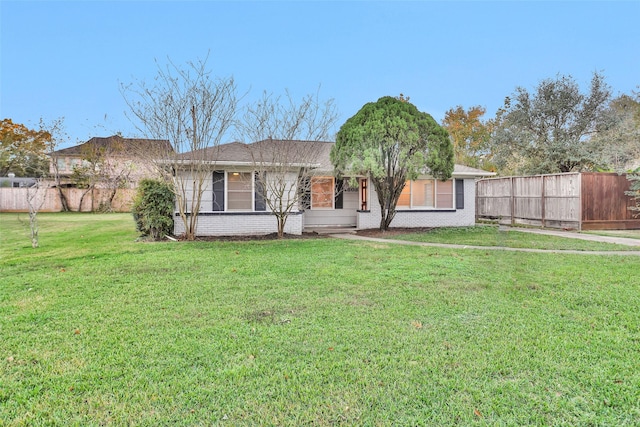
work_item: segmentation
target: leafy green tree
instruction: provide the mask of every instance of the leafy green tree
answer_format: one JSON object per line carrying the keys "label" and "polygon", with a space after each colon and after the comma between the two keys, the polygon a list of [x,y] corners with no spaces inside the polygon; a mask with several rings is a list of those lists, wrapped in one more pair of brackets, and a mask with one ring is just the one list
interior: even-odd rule
{"label": "leafy green tree", "polygon": [[[627,134],[623,140],[630,141],[633,148],[634,158],[635,162],[640,161],[640,128],[640,92],[633,92],[632,96],[628,96],[624,95],[617,99],[618,102],[613,106],[618,108],[619,112],[621,109],[623,119],[621,121],[622,132]],[[627,175],[630,185],[630,189],[626,194],[632,197],[635,201],[635,205],[629,209],[635,211],[636,216],[640,216],[640,166],[638,166],[633,173]]]}
{"label": "leafy green tree", "polygon": [[479,167],[490,167],[488,156],[488,146],[491,134],[492,126],[492,121],[482,121],[482,116],[484,116],[486,109],[480,106],[473,106],[466,110],[461,105],[446,111],[442,126],[448,131],[453,143],[456,163],[478,168]]}
{"label": "leafy green tree", "polygon": [[599,169],[623,172],[640,166],[640,93],[632,93],[632,95],[620,95],[611,101],[607,109],[607,122],[599,128],[597,133],[590,141],[592,152],[599,153]]}
{"label": "leafy green tree", "polygon": [[41,177],[47,174],[48,170],[48,161],[45,154],[47,145],[52,139],[51,133],[45,129],[37,130],[32,130],[21,124],[15,123],[10,119],[6,118],[0,122],[0,176],[6,176],[10,171],[17,176],[22,176]]}
{"label": "leafy green tree", "polygon": [[144,179],[140,182],[133,206],[132,211],[137,230],[141,232],[146,236],[150,236],[154,240],[159,240],[172,233],[173,220],[172,215],[174,208],[175,199],[173,191],[167,183],[161,181],[149,179]]}
{"label": "leafy green tree", "polygon": [[421,112],[402,95],[398,98],[384,96],[374,103],[367,103],[352,117],[343,124],[337,135],[336,143],[331,152],[331,160],[335,168],[341,173],[368,175],[371,179],[377,194],[381,210],[380,230],[387,230],[395,215],[398,200],[407,180],[415,179],[419,174],[428,173],[439,179],[447,179],[451,177],[454,165],[454,156],[453,147],[448,134],[429,114]]}
{"label": "leafy green tree", "polygon": [[512,96],[506,98],[504,105],[498,112],[491,142],[494,159],[501,173],[522,173],[527,174],[569,172],[594,169],[599,161],[599,153],[594,152],[589,140],[606,121],[605,111],[611,96],[611,92],[602,75],[594,72],[588,94],[583,94],[574,79],[569,76],[559,76],[555,79],[543,80],[532,95],[524,88],[518,87]]}

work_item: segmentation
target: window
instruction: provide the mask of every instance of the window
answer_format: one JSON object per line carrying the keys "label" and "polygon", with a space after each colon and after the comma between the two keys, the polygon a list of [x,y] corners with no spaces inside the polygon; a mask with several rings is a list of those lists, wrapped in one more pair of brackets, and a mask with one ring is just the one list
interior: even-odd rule
{"label": "window", "polygon": [[301,210],[312,209],[343,209],[344,203],[344,193],[347,191],[357,191],[357,189],[351,189],[348,184],[344,179],[336,179],[331,176],[324,176],[322,177],[306,177],[302,179],[298,188],[299,193],[299,205]]}
{"label": "window", "polygon": [[62,171],[66,170],[66,159],[64,158],[57,158],[57,167],[58,171]]}
{"label": "window", "polygon": [[445,181],[437,181],[436,207],[454,208],[453,180],[449,180]]}
{"label": "window", "polygon": [[330,209],[334,207],[334,177],[311,177],[311,209]]}
{"label": "window", "polygon": [[252,210],[252,178],[253,174],[245,172],[227,172],[227,210]]}
{"label": "window", "polygon": [[431,208],[435,207],[434,200],[434,196],[435,192],[434,190],[435,184],[435,180],[419,180],[411,182],[412,192],[412,206],[414,207]]}
{"label": "window", "polygon": [[431,179],[422,179],[413,181],[407,181],[398,201],[397,208],[414,209],[454,209],[454,189],[453,180],[442,181]]}
{"label": "window", "polygon": [[368,184],[368,179],[366,178],[361,178],[360,181],[360,209],[364,211],[368,210],[368,202],[367,204],[368,196],[367,186]]}
{"label": "window", "polygon": [[259,183],[260,177],[252,172],[236,172],[214,171],[212,188],[213,192],[213,196],[212,211],[266,211],[266,203],[261,192],[262,188]]}
{"label": "window", "polygon": [[397,203],[397,207],[404,207],[409,208],[410,206],[411,186],[411,182],[407,181],[402,191]]}

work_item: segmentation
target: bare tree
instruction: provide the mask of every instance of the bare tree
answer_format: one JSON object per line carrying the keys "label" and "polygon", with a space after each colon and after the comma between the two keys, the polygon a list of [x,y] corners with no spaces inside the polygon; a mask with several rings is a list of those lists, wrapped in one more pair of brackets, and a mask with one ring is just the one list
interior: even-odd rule
{"label": "bare tree", "polygon": [[[104,180],[103,180],[105,187],[108,191],[107,197],[102,199],[98,209],[103,212],[112,212],[113,206],[113,201],[115,198],[118,189],[128,188],[130,184],[130,175],[132,171],[130,164],[125,164],[120,167],[112,169],[111,173],[106,174]],[[114,165],[110,164],[111,168]]]}
{"label": "bare tree", "polygon": [[29,213],[30,236],[31,240],[32,248],[36,249],[39,245],[39,228],[37,216],[45,201],[48,185],[46,185],[45,180],[41,177],[37,177],[34,185],[27,187],[27,193],[26,195]]}
{"label": "bare tree", "polygon": [[54,154],[59,140],[62,135],[66,136],[64,129],[63,118],[57,118],[47,125],[41,118],[40,123],[40,132],[47,133],[46,146],[51,158],[51,168],[48,162],[41,163],[39,168],[36,168],[33,172],[36,179],[34,185],[27,187],[27,192],[26,196],[29,216],[30,234],[31,244],[34,249],[39,246],[39,233],[38,214],[46,200],[47,191],[49,187],[49,181],[45,178],[52,173],[54,180],[60,198],[63,210],[68,211],[68,204],[65,196],[61,189],[58,171],[57,159]]}
{"label": "bare tree", "polygon": [[139,155],[148,160],[168,183],[176,197],[177,209],[184,226],[186,240],[194,240],[196,233],[197,221],[203,193],[210,184],[212,171],[215,167],[216,149],[232,124],[235,117],[237,102],[236,86],[233,78],[214,78],[206,68],[207,58],[187,63],[186,67],[180,67],[170,61],[165,67],[158,65],[158,73],[151,86],[140,80],[121,87],[121,92],[135,119],[138,130],[151,138],[170,141],[172,150],[159,144],[156,150],[147,149]]}
{"label": "bare tree", "polygon": [[[108,143],[101,143],[90,141],[82,146],[81,151],[82,164],[75,166],[71,178],[78,187],[85,189],[79,201],[78,211],[81,211],[86,195],[93,192],[97,187],[108,191],[106,199],[102,198],[97,210],[109,212],[118,189],[126,187],[129,183],[133,167],[130,161],[125,159],[133,144],[118,136],[108,138]],[[95,211],[94,196],[91,200],[91,211]]]}
{"label": "bare tree", "polygon": [[70,211],[69,204],[64,192],[62,191],[61,178],[59,170],[57,150],[59,140],[63,137],[68,137],[64,130],[64,118],[58,118],[48,125],[46,125],[42,119],[40,122],[40,129],[46,129],[50,136],[49,140],[47,142],[47,148],[51,160],[49,173],[53,179],[61,205],[63,211],[66,212]]}
{"label": "bare tree", "polygon": [[297,103],[287,90],[284,97],[264,93],[261,99],[245,109],[242,120],[238,125],[241,139],[258,142],[247,145],[251,155],[252,165],[255,172],[255,183],[257,191],[263,198],[267,208],[276,218],[279,239],[283,237],[287,219],[294,209],[304,208],[302,201],[310,192],[311,177],[322,165],[318,163],[323,156],[327,158],[330,145],[324,142],[330,137],[329,133],[336,122],[338,117],[333,99],[321,102],[317,94],[307,95]]}

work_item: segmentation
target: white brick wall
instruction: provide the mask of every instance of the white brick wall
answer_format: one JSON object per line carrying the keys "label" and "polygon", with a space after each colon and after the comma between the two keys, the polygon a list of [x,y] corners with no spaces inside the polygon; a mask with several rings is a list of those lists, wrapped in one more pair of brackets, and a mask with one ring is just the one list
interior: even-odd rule
{"label": "white brick wall", "polygon": [[[199,215],[198,221],[196,235],[201,236],[219,236],[242,235],[263,235],[277,232],[277,219],[271,214],[253,214],[218,213]],[[285,228],[285,233],[289,234],[298,235],[302,234],[302,215],[295,213],[288,216]],[[180,235],[184,233],[184,224],[179,216],[174,218],[174,235]]]}
{"label": "white brick wall", "polygon": [[[211,212],[207,210],[212,208],[212,192],[208,187],[203,196],[202,215],[199,215],[196,235],[202,236],[257,235],[269,234],[277,232],[277,220],[271,213],[262,213]],[[475,179],[464,179],[465,209],[445,211],[422,211],[398,210],[390,227],[432,227],[455,226],[469,226],[475,224]],[[370,184],[369,204],[370,212],[357,212],[357,229],[379,228],[380,218],[380,209],[374,187]],[[285,233],[297,235],[301,234],[303,230],[303,214],[295,213],[289,216],[285,228]],[[182,221],[179,217],[175,217],[174,226],[174,235],[184,234],[184,227]]]}
{"label": "white brick wall", "polygon": [[[475,224],[475,181],[472,179],[464,179],[464,204],[465,208],[451,211],[423,211],[397,210],[390,227],[405,227],[409,228],[420,227],[470,226]],[[358,218],[357,227],[361,229],[378,228],[380,224],[380,206],[378,202],[374,187],[370,185],[370,189],[369,202],[370,212],[358,212]]]}

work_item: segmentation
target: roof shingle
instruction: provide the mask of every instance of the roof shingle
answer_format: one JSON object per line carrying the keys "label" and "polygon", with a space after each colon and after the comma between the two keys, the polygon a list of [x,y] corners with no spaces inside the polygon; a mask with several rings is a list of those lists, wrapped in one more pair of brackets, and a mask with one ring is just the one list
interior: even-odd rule
{"label": "roof shingle", "polygon": [[124,138],[118,135],[114,135],[107,137],[94,137],[82,144],[67,148],[55,151],[49,154],[60,156],[81,156],[86,154],[87,150],[104,150],[116,155],[134,155],[138,153],[147,152],[174,151],[168,140],[149,139],[137,138]]}

